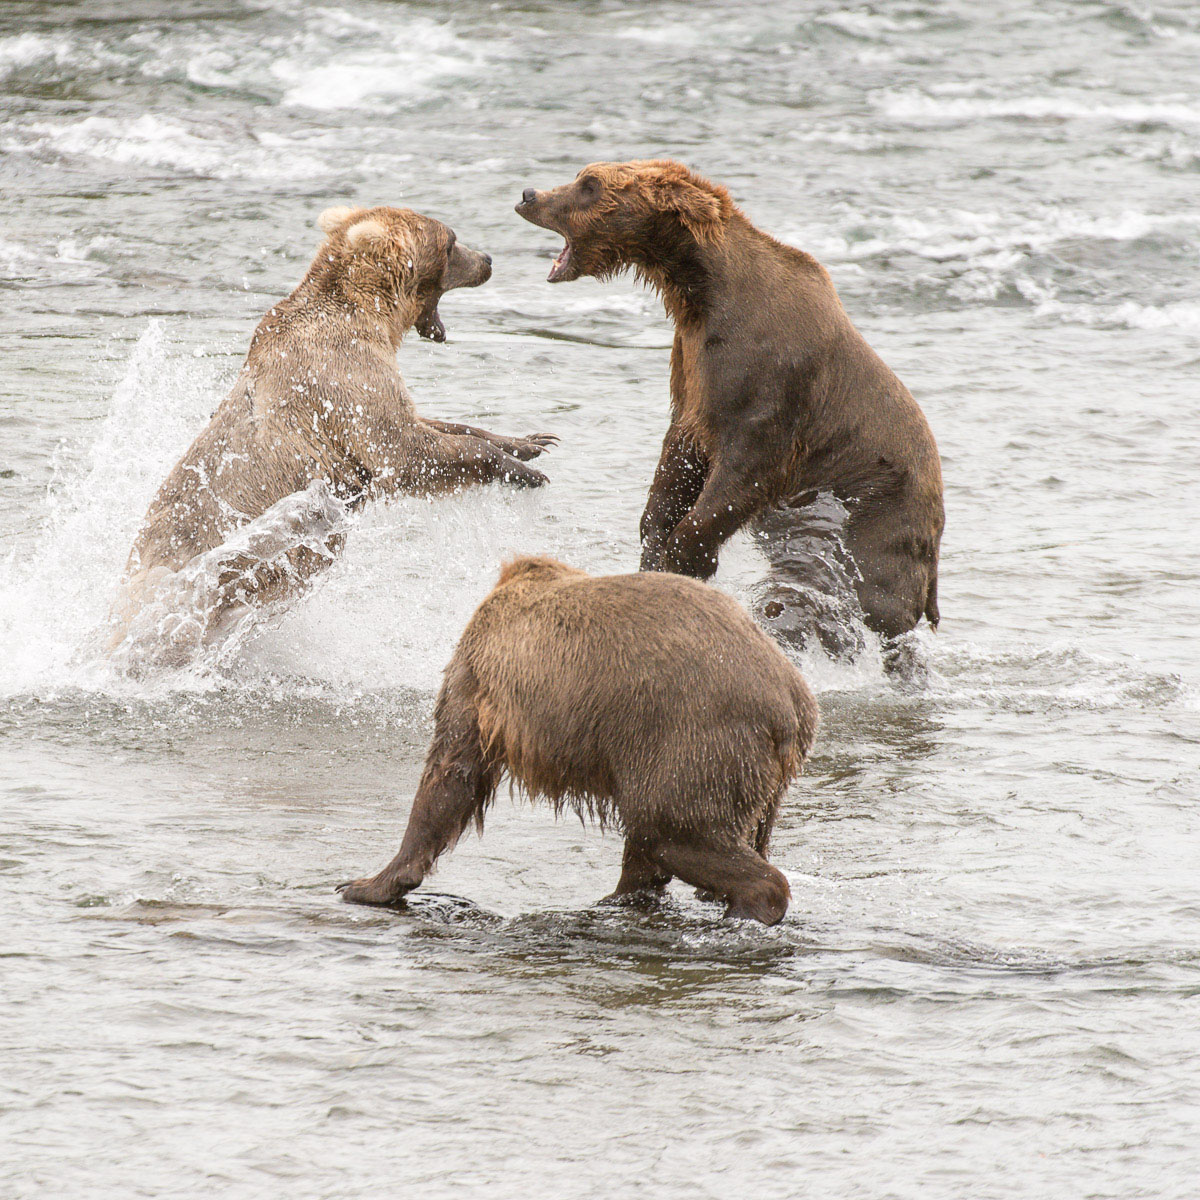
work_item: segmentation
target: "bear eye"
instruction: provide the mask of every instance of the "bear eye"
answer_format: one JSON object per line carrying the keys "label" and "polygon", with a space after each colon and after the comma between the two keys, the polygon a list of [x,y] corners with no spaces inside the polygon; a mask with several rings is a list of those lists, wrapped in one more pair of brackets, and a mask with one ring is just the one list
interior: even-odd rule
{"label": "bear eye", "polygon": [[581,189],[586,195],[593,196],[597,193],[599,185],[595,177],[588,176],[580,180],[580,185]]}

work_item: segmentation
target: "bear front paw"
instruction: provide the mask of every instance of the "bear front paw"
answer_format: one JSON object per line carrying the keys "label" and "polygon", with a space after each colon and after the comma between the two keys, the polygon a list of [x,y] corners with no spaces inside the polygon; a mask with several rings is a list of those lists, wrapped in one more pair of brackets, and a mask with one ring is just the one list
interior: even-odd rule
{"label": "bear front paw", "polygon": [[377,876],[341,883],[336,888],[345,902],[384,907],[403,907],[405,894],[411,888],[395,881],[382,880]]}
{"label": "bear front paw", "polygon": [[512,449],[509,451],[516,457],[524,461],[538,456],[557,443],[559,439],[556,435],[548,434],[531,434],[519,439],[514,440]]}
{"label": "bear front paw", "polygon": [[519,487],[540,487],[549,482],[548,477],[539,470],[521,465],[520,469],[508,469],[503,476],[504,481]]}

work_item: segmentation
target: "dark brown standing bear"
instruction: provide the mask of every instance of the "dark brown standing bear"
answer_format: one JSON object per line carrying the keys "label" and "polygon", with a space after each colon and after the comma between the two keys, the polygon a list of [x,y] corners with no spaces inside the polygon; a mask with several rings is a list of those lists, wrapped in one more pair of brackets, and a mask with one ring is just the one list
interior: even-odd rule
{"label": "dark brown standing bear", "polygon": [[835,651],[845,643],[846,600],[858,600],[867,625],[889,640],[915,627],[923,614],[936,628],[938,552],[944,521],[940,459],[926,420],[906,388],[870,348],[849,319],[824,268],[812,257],[757,230],[725,191],[672,160],[590,164],[571,183],[546,191],[526,189],[516,210],[523,218],[561,234],[567,241],[549,273],[550,282],[609,276],[629,267],[659,292],[676,327],[670,369],[671,420],[641,523],[642,570],[674,571],[707,580],[716,570],[721,542],[748,524],[773,563],[770,580],[756,607],[759,617],[783,639],[803,641],[811,631]]}
{"label": "dark brown standing bear", "polygon": [[[398,345],[411,327],[435,342],[446,338],[437,303],[445,291],[484,284],[491,275],[491,257],[467,247],[441,222],[404,208],[328,208],[318,220],[326,237],[300,286],[268,312],[256,328],[242,372],[209,423],[166,478],[147,513],[129,557],[124,593],[117,607],[110,650],[137,633],[160,645],[140,648],[134,659],[176,663],[215,639],[238,612],[293,595],[340,550],[343,536],[330,516],[329,498],[352,502],[392,494],[437,494],[488,481],[540,487],[546,477],[523,461],[539,455],[554,439],[545,435],[513,438],[419,416],[395,362]],[[270,510],[270,519],[240,541],[230,536]],[[192,612],[160,613],[185,598]],[[315,524],[315,537],[305,537],[306,524]],[[153,602],[143,621],[138,611]],[[205,571],[183,570],[200,562]]]}
{"label": "dark brown standing bear", "polygon": [[345,899],[361,904],[395,905],[422,880],[472,821],[479,829],[505,770],[532,796],[618,826],[626,836],[622,871],[613,899],[660,891],[673,875],[726,901],[728,915],[775,923],[785,914],[790,894],[786,877],[766,861],[769,839],[783,793],[811,748],[819,714],[803,677],[730,596],[672,573],[594,577],[549,558],[520,558],[503,568],[496,587],[475,611],[448,665],[435,710],[435,731],[399,854],[379,874],[340,886]]}

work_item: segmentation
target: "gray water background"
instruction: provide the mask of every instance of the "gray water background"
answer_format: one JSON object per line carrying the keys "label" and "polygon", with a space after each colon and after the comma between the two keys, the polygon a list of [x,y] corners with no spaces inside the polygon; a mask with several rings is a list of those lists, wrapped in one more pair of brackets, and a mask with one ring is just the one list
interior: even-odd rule
{"label": "gray water background", "polygon": [[[489,1197],[1194,1198],[1200,1127],[1200,708],[1197,365],[1200,358],[1200,9],[1188,3],[423,3],[0,2],[0,1193],[6,1196]],[[467,838],[403,916],[341,906],[331,885],[383,863],[396,846],[423,755],[440,667],[506,553],[547,550],[594,571],[634,568],[637,518],[665,424],[669,330],[656,300],[629,281],[545,284],[559,242],[511,213],[522,187],[561,183],[588,160],[674,155],[727,184],[753,220],[825,261],[854,320],[921,401],[941,447],[947,484],[939,634],[922,636],[929,682],[897,688],[870,654],[855,667],[805,660],[825,721],[808,773],[790,792],[774,847],[795,899],[776,930],[730,924],[682,889],[654,916],[593,909],[618,872],[619,841],[502,796],[483,839]],[[260,313],[297,283],[317,243],[316,213],[344,202],[397,202],[440,217],[496,260],[492,283],[443,302],[447,345],[404,344],[399,365],[428,414],[560,435],[543,492],[401,502],[363,515],[341,563],[294,612],[259,629],[229,661],[142,683],[116,677],[93,643],[147,500],[231,383]],[[744,539],[725,553],[719,584],[743,596],[763,566]]]}

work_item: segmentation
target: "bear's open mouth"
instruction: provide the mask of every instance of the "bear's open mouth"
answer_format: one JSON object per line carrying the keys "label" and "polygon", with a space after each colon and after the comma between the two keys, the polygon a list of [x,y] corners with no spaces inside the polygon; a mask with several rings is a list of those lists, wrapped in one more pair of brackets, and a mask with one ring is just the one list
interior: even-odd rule
{"label": "bear's open mouth", "polygon": [[421,314],[416,323],[417,332],[423,338],[437,342],[444,342],[446,337],[446,331],[436,305]]}
{"label": "bear's open mouth", "polygon": [[566,272],[570,264],[571,252],[572,247],[570,241],[566,240],[563,248],[554,261],[547,278],[549,282],[558,282]]}

